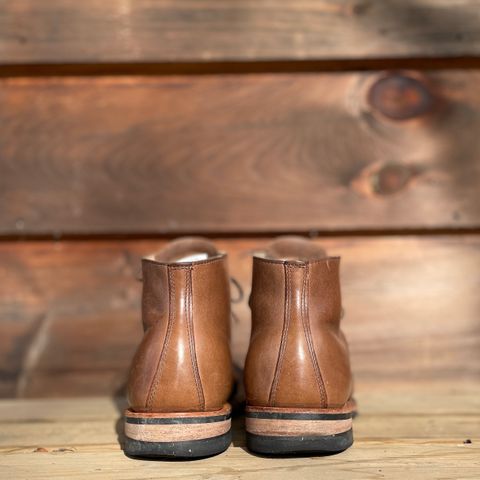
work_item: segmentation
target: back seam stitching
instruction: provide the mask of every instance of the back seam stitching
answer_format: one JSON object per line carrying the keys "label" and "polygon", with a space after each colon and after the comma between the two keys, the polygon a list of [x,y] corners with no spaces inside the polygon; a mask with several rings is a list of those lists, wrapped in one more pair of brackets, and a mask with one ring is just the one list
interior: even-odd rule
{"label": "back seam stitching", "polygon": [[269,397],[269,405],[274,406],[279,381],[285,353],[290,320],[290,292],[291,288],[290,269],[289,265],[284,264],[285,288],[284,315],[284,320],[280,345],[275,371]]}
{"label": "back seam stitching", "polygon": [[205,408],[205,399],[198,367],[194,334],[193,317],[193,300],[192,277],[192,267],[185,270],[187,285],[187,331],[189,339],[189,346],[191,362],[193,371],[199,405],[203,411]]}
{"label": "back seam stitching", "polygon": [[157,365],[154,377],[150,389],[147,400],[147,407],[151,408],[155,396],[157,392],[161,375],[165,361],[167,351],[175,320],[175,310],[173,305],[175,294],[175,281],[170,269],[168,269],[169,310],[168,317],[168,322],[166,334],[163,346]]}
{"label": "back seam stitching", "polygon": [[326,407],[328,403],[327,395],[323,379],[318,362],[312,337],[310,325],[309,310],[307,297],[308,293],[308,288],[310,284],[309,279],[309,267],[304,272],[302,291],[302,306],[301,311],[304,333],[308,348],[315,374],[317,387],[319,391],[322,407]]}

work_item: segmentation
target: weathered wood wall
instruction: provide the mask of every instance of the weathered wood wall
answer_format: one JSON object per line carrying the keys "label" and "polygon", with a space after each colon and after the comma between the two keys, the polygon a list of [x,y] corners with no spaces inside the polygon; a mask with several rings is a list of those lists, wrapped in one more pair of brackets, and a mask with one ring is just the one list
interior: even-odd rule
{"label": "weathered wood wall", "polygon": [[[231,272],[249,292],[250,253],[276,233],[297,232],[312,235],[333,253],[341,255],[346,327],[358,384],[480,381],[480,113],[480,0],[312,1],[139,1],[0,0],[0,396],[55,396],[112,393],[122,388],[128,363],[141,334],[139,319],[139,258],[180,233],[200,233],[213,237],[230,255]],[[248,342],[249,314],[246,302],[234,306],[234,355],[240,368]]]}
{"label": "weathered wood wall", "polygon": [[85,0],[78,2],[71,0],[1,0],[0,34],[2,62],[6,64],[29,64],[141,62],[181,62],[299,60],[387,59],[392,58],[429,57],[443,58],[480,55],[480,4],[478,0],[391,0],[387,2],[371,0],[237,0],[226,2],[219,0]]}
{"label": "weathered wood wall", "polygon": [[[121,388],[130,358],[141,336],[139,317],[139,299],[141,284],[138,280],[140,256],[162,246],[163,242],[155,240],[30,242],[26,245],[6,243],[0,246],[0,281],[3,286],[0,300],[5,317],[2,323],[1,347],[3,371],[2,394],[7,395],[32,396],[112,392]],[[462,236],[324,238],[318,241],[334,254],[342,254],[342,279],[345,314],[344,324],[351,343],[352,359],[358,383],[422,383],[426,378],[434,382],[468,381],[479,379],[480,324],[478,320],[480,272],[480,238],[475,235]],[[230,270],[248,295],[251,267],[251,253],[266,243],[265,238],[219,240],[218,245],[230,253]],[[233,306],[235,315],[232,321],[236,364],[241,367],[248,341],[249,315],[246,300]]]}
{"label": "weathered wood wall", "polygon": [[202,232],[340,231],[344,230],[479,227],[478,188],[480,181],[480,96],[478,72],[450,71],[418,73],[398,72],[282,74],[157,77],[9,79],[0,81],[0,143],[3,147],[0,185],[5,207],[0,212],[0,233],[59,234],[165,233]]}

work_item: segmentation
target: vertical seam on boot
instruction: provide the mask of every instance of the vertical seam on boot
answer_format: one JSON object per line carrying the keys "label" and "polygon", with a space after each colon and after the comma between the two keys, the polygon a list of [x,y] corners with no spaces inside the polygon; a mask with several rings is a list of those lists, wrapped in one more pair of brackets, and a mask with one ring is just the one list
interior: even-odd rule
{"label": "vertical seam on boot", "polygon": [[205,408],[205,399],[198,367],[194,334],[193,315],[193,299],[192,276],[192,267],[190,267],[185,270],[186,277],[187,293],[187,329],[189,340],[189,345],[190,355],[196,388],[199,405],[203,411]]}
{"label": "vertical seam on boot", "polygon": [[269,406],[274,406],[279,381],[283,363],[285,353],[288,334],[290,319],[290,291],[291,287],[290,276],[290,268],[287,263],[284,266],[285,289],[284,312],[284,319],[281,339],[277,361],[274,374],[274,378],[272,384],[269,397]]}
{"label": "vertical seam on boot", "polygon": [[302,321],[305,337],[315,374],[317,387],[319,391],[321,403],[321,407],[327,407],[328,403],[327,394],[321,372],[319,366],[312,337],[310,325],[309,309],[307,296],[309,291],[310,281],[310,273],[308,264],[304,270],[302,290],[302,300],[301,311]]}
{"label": "vertical seam on boot", "polygon": [[172,331],[175,320],[175,310],[173,305],[175,297],[175,281],[170,268],[168,268],[168,280],[169,302],[168,322],[166,334],[162,349],[157,365],[154,376],[147,399],[147,407],[151,408],[159,385],[160,375],[163,369],[163,365],[165,362],[166,354]]}

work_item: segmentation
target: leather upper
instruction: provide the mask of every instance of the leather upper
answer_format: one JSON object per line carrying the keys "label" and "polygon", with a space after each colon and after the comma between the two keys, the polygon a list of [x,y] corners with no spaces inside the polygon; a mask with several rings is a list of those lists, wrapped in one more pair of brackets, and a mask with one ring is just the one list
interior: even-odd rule
{"label": "leather upper", "polygon": [[189,238],[172,242],[158,254],[142,260],[143,282],[142,313],[144,329],[144,336],[133,360],[127,387],[129,404],[132,410],[150,412],[179,412],[219,410],[225,404],[231,392],[233,382],[230,346],[230,303],[229,282],[225,254],[219,253],[211,242],[203,239]]}
{"label": "leather upper", "polygon": [[252,311],[252,328],[250,344],[245,367],[245,385],[248,404],[254,406],[313,408],[327,408],[343,406],[350,398],[352,393],[352,380],[347,342],[340,328],[340,319],[342,310],[339,277],[339,257],[326,257],[325,252],[310,241],[297,237],[285,237],[273,242],[265,251],[263,255],[254,257],[252,288],[250,303]]}

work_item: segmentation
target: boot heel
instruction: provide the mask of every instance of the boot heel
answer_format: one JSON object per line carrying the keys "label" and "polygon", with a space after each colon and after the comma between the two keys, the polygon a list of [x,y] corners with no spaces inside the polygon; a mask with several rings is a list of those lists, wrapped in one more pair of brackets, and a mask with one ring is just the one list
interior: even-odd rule
{"label": "boot heel", "polygon": [[353,404],[341,409],[304,409],[247,407],[246,414],[247,447],[252,451],[260,454],[271,455],[310,454],[322,454],[340,452],[351,446],[353,442],[352,421],[354,414]]}
{"label": "boot heel", "polygon": [[125,411],[125,432],[126,438],[124,448],[126,454],[133,457],[156,457],[197,458],[206,457],[220,453],[226,450],[231,442],[231,409],[230,405],[225,405],[221,410],[209,412],[163,413],[148,413],[134,412],[129,409]]}

